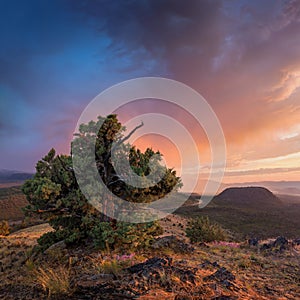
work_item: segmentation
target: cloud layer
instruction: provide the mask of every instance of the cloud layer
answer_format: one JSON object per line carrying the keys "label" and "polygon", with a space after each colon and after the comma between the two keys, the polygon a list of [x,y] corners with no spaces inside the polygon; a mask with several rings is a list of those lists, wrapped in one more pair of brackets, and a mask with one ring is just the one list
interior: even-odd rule
{"label": "cloud layer", "polygon": [[[228,181],[263,174],[278,178],[280,171],[276,165],[276,158],[280,157],[288,166],[282,166],[282,176],[294,179],[299,175],[299,161],[296,157],[291,161],[287,156],[300,152],[300,38],[299,34],[300,18],[300,1],[201,1],[193,0],[186,2],[177,0],[169,1],[66,1],[43,2],[33,1],[1,4],[0,36],[3,42],[0,48],[0,91],[1,103],[0,134],[2,149],[0,167],[31,170],[35,161],[53,146],[64,152],[70,151],[68,147],[76,121],[81,111],[90,100],[105,88],[120,81],[140,76],[160,76],[172,78],[183,82],[194,88],[204,96],[216,112],[223,126],[228,148]],[[207,142],[201,138],[198,143],[206,164],[210,158]],[[144,107],[150,106],[164,109],[154,102],[144,102]],[[198,127],[192,123],[191,130],[196,137]],[[25,160],[21,156],[16,160],[21,146]],[[133,107],[124,110],[129,116]],[[267,163],[262,159],[272,159]],[[137,111],[144,110],[142,105]]]}

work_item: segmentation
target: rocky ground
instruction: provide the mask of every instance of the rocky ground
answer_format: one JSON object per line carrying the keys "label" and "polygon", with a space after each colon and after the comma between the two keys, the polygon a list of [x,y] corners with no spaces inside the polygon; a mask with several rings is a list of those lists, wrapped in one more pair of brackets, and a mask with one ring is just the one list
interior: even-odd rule
{"label": "rocky ground", "polygon": [[297,299],[300,293],[300,249],[297,241],[291,242],[282,237],[276,240],[258,241],[254,239],[243,243],[231,243],[225,242],[190,245],[183,234],[184,220],[171,217],[162,221],[166,233],[157,239],[150,250],[138,253],[103,253],[87,246],[83,246],[71,249],[67,249],[63,243],[59,243],[46,250],[44,254],[34,255],[31,250],[35,244],[37,236],[52,229],[47,225],[40,225],[23,230],[6,237],[1,237],[0,260],[1,275],[0,282],[0,299],[141,299],[259,299]]}

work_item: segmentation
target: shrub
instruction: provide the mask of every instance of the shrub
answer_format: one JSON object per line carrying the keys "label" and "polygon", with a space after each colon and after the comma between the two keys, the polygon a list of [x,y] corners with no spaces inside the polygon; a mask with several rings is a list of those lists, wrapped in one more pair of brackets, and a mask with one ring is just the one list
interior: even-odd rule
{"label": "shrub", "polygon": [[0,222],[0,235],[4,235],[4,236],[9,234],[10,232],[10,230],[8,222],[5,220],[1,221]]}
{"label": "shrub", "polygon": [[102,222],[92,230],[91,233],[95,246],[103,250],[130,250],[146,248],[150,245],[154,238],[154,236],[158,235],[162,233],[162,229],[157,222],[152,222],[139,224],[135,224],[120,222],[114,224],[106,222]]}
{"label": "shrub", "polygon": [[211,223],[208,217],[206,216],[202,216],[194,219],[189,222],[186,229],[186,235],[190,238],[191,242],[204,242],[223,241],[228,239],[228,235],[225,229],[223,229],[220,225],[215,223]]}

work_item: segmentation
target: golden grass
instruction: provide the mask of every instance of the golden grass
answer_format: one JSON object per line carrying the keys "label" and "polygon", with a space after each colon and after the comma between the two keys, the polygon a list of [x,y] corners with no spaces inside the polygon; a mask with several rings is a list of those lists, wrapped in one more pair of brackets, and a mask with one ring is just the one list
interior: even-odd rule
{"label": "golden grass", "polygon": [[71,278],[70,269],[63,266],[60,266],[54,269],[50,267],[45,268],[39,267],[34,271],[36,280],[43,288],[47,292],[49,297],[52,295],[69,295],[72,293],[71,282]]}

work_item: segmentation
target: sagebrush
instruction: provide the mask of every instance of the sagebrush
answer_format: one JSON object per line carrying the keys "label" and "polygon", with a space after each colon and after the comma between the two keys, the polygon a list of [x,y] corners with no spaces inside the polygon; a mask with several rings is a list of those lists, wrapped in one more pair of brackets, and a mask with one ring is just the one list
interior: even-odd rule
{"label": "sagebrush", "polygon": [[216,223],[212,223],[208,217],[209,216],[201,216],[191,220],[188,224],[186,230],[186,235],[190,238],[191,242],[207,242],[220,241],[224,241],[228,239],[228,234],[226,230],[220,225]]}

